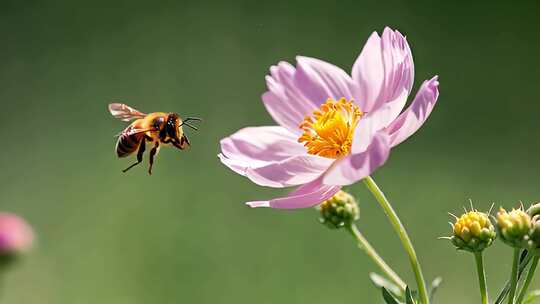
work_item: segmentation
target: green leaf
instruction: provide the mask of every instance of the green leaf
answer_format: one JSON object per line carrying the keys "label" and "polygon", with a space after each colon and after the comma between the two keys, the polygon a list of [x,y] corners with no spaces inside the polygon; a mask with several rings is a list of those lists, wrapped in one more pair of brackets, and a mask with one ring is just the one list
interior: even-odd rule
{"label": "green leaf", "polygon": [[395,296],[399,298],[403,298],[404,296],[403,291],[396,285],[392,282],[388,280],[380,275],[376,273],[370,273],[369,276],[374,285],[379,288],[384,288],[388,291]]}
{"label": "green leaf", "polygon": [[394,297],[388,290],[383,287],[380,289],[382,290],[382,294],[384,299],[387,304],[400,304],[400,302],[396,299]]}
{"label": "green leaf", "polygon": [[536,300],[540,300],[540,290],[535,290],[533,291],[532,291],[527,295],[525,300],[524,300],[523,304],[530,304],[534,302]]}
{"label": "green leaf", "polygon": [[430,302],[433,302],[434,296],[434,295],[441,284],[443,280],[442,279],[441,277],[437,277],[432,281],[429,292],[429,296]]}
{"label": "green leaf", "polygon": [[[518,281],[520,280],[523,274],[526,267],[532,259],[532,254],[528,254],[528,250],[524,250],[521,255],[520,260],[518,267]],[[510,287],[510,280],[507,280],[505,287],[501,291],[498,296],[494,304],[499,304],[503,303],[504,299],[505,299],[509,291]]]}
{"label": "green leaf", "polygon": [[415,304],[415,302],[411,291],[408,286],[406,287],[405,296],[406,304]]}

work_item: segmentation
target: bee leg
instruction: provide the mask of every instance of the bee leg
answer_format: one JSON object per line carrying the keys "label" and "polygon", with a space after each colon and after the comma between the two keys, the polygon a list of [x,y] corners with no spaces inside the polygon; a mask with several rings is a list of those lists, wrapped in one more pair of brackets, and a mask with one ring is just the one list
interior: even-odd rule
{"label": "bee leg", "polygon": [[123,170],[124,174],[126,172],[143,161],[143,155],[145,151],[146,144],[145,143],[145,139],[143,138],[140,144],[137,154],[137,162],[133,164],[127,168]]}
{"label": "bee leg", "polygon": [[159,141],[157,141],[152,149],[151,148],[150,155],[149,167],[148,172],[150,176],[152,173],[152,169],[154,161],[154,159],[158,151],[159,147]]}
{"label": "bee leg", "polygon": [[184,149],[189,146],[191,145],[187,137],[187,136],[184,135],[181,137],[180,144],[183,148]]}
{"label": "bee leg", "polygon": [[173,146],[181,150],[183,150],[189,147],[190,145],[190,143],[188,139],[184,134],[181,138],[176,140],[172,142]]}

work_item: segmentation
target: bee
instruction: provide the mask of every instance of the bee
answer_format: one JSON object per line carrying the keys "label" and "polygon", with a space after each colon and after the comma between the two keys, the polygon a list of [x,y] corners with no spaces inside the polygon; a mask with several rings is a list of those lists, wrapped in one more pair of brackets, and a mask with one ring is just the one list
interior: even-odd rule
{"label": "bee", "polygon": [[108,107],[109,111],[114,117],[126,122],[135,120],[119,134],[116,146],[116,153],[119,158],[127,157],[137,151],[137,162],[123,170],[124,173],[142,162],[147,143],[154,145],[150,150],[149,165],[148,172],[151,176],[155,157],[158,153],[161,145],[171,145],[181,150],[187,149],[190,145],[189,141],[183,130],[182,126],[187,126],[195,130],[199,130],[188,122],[193,121],[201,121],[201,118],[191,117],[187,117],[183,121],[177,113],[171,113],[157,112],[146,114],[139,111],[124,104],[118,103],[111,103]]}

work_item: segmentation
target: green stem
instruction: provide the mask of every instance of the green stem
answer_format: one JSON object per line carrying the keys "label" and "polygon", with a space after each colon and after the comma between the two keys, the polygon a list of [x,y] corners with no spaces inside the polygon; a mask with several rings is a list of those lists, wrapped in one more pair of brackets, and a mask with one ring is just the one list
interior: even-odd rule
{"label": "green stem", "polygon": [[486,286],[485,267],[484,269],[483,257],[482,252],[476,252],[474,253],[475,257],[478,277],[481,295],[482,300],[482,304],[488,304],[488,294]]}
{"label": "green stem", "polygon": [[394,229],[397,233],[407,254],[415,276],[421,301],[420,303],[429,304],[429,300],[425,282],[421,268],[415,251],[411,241],[404,227],[396,213],[382,191],[380,189],[372,178],[368,175],[363,181],[385,212],[391,223]]}
{"label": "green stem", "polygon": [[346,228],[358,242],[358,247],[364,251],[386,275],[389,279],[395,283],[402,291],[405,291],[406,285],[402,279],[393,270],[379,255],[359,230],[355,224],[353,224]]}
{"label": "green stem", "polygon": [[534,276],[535,271],[537,267],[540,257],[536,256],[535,256],[529,269],[527,275],[526,279],[522,287],[517,300],[516,303],[521,304],[527,292],[529,286]]}
{"label": "green stem", "polygon": [[519,248],[515,248],[514,250],[512,268],[511,276],[510,281],[511,283],[508,298],[508,304],[513,304],[514,302],[514,298],[517,285],[518,277],[517,273],[519,261],[520,254],[520,250]]}

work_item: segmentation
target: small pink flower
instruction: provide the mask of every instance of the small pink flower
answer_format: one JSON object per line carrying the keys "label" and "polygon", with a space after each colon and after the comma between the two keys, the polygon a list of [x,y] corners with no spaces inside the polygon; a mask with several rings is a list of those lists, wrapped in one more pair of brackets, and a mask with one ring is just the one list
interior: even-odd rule
{"label": "small pink flower", "polygon": [[0,256],[2,256],[23,253],[29,250],[33,244],[34,236],[32,229],[26,222],[25,220],[14,214],[4,212],[0,212]]}
{"label": "small pink flower", "polygon": [[300,186],[287,196],[270,200],[246,203],[252,207],[293,208],[303,208],[316,205],[333,196],[342,186],[352,184],[366,177],[385,163],[392,148],[404,141],[421,127],[431,112],[438,98],[438,84],[437,75],[422,84],[410,106],[402,112],[413,86],[414,70],[412,55],[405,37],[401,33],[386,27],[381,38],[375,31],[370,37],[353,66],[351,75],[329,63],[313,58],[298,56],[296,67],[286,62],[270,67],[270,75],[266,76],[268,91],[262,95],[264,105],[279,126],[250,127],[242,129],[221,141],[221,153],[219,157],[225,165],[259,185],[277,188],[295,186]]}

